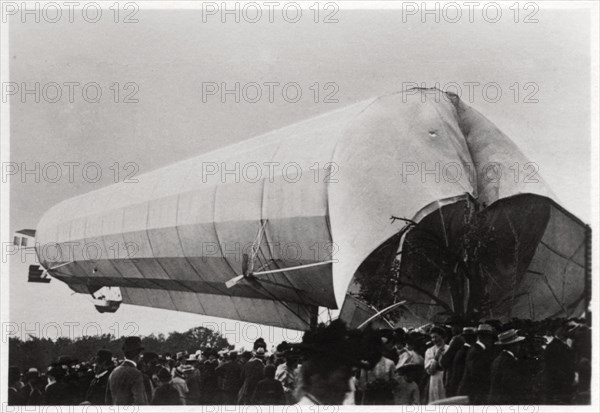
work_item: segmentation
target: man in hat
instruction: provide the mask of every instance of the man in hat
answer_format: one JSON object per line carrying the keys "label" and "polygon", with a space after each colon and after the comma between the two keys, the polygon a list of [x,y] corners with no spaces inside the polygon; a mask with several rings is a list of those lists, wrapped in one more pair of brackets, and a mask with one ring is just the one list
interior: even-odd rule
{"label": "man in hat", "polygon": [[576,366],[576,357],[574,352],[567,343],[569,336],[569,325],[565,322],[561,322],[557,327],[552,341],[547,346],[543,355],[544,362],[542,383],[546,404],[569,404],[573,395]]}
{"label": "man in hat", "polygon": [[26,405],[26,400],[21,391],[21,372],[18,366],[9,366],[8,383],[9,387],[8,392],[8,404],[12,406],[19,405]]}
{"label": "man in hat", "polygon": [[90,385],[95,375],[93,368],[88,362],[83,361],[79,364],[79,368],[76,373],[77,377],[78,397],[79,402],[84,401]]}
{"label": "man in hat", "polygon": [[73,385],[65,380],[68,372],[68,368],[67,365],[55,363],[53,364],[48,372],[49,383],[44,394],[44,405],[69,405],[78,403],[80,401],[74,400],[75,390],[76,390]]}
{"label": "man in hat", "polygon": [[238,402],[240,404],[250,404],[255,389],[258,382],[264,378],[264,372],[263,372],[265,364],[264,360],[266,351],[264,347],[260,346],[254,348],[253,357],[243,366],[241,379],[243,383],[239,393]]}
{"label": "man in hat", "polygon": [[189,391],[187,397],[187,404],[192,405],[196,405],[200,404],[201,390],[201,374],[198,368],[198,353],[193,353],[195,354],[190,354],[186,360],[186,363],[191,367],[191,371],[186,374],[186,382]]}
{"label": "man in hat", "polygon": [[513,404],[523,404],[522,399],[521,390],[525,387],[523,384],[523,378],[520,371],[517,357],[520,352],[521,343],[525,338],[518,335],[516,330],[512,329],[499,334],[496,345],[501,346],[502,350],[493,362],[491,372],[491,382],[488,402],[494,404],[502,405]]}
{"label": "man in hat", "polygon": [[220,403],[226,405],[233,405],[237,403],[237,396],[242,384],[241,375],[242,377],[242,365],[237,361],[238,355],[236,351],[232,351],[228,354],[227,361],[226,361],[216,369],[216,373],[219,380],[220,393]]}
{"label": "man in hat", "polygon": [[107,387],[106,402],[115,405],[148,405],[148,399],[144,382],[144,375],[137,369],[137,363],[140,359],[143,348],[140,337],[135,336],[131,336],[126,338],[122,347],[126,359],[116,368],[110,373],[108,386]]}
{"label": "man in hat", "polygon": [[373,334],[369,334],[364,337],[371,352],[371,356],[369,368],[361,369],[360,376],[357,381],[357,388],[363,391],[364,397],[360,397],[361,404],[376,405],[388,405],[393,403],[393,383],[395,375],[395,365],[393,361],[384,356],[384,347],[388,342],[386,337],[381,335],[379,331]]}
{"label": "man in hat", "polygon": [[274,363],[277,367],[278,366],[285,363],[285,356],[286,352],[290,349],[290,344],[285,341],[283,341],[283,342],[277,345],[275,349],[274,356]]}
{"label": "man in hat", "polygon": [[60,381],[64,382],[69,388],[68,393],[70,397],[69,403],[72,404],[79,403],[84,396],[89,384],[81,386],[78,374],[79,366],[78,361],[76,358],[69,355],[61,355],[58,359],[57,364],[61,365],[62,369],[65,370],[65,374]]}
{"label": "man in hat", "polygon": [[98,405],[111,404],[111,402],[106,400],[107,389],[109,376],[114,367],[112,359],[112,352],[106,349],[102,349],[97,352],[95,363],[95,367],[94,371],[95,375],[90,384],[85,395],[85,401],[89,402],[93,405]]}
{"label": "man in hat", "polygon": [[458,388],[464,374],[466,360],[468,352],[472,346],[477,341],[476,330],[472,327],[465,327],[462,332],[462,336],[464,341],[463,346],[457,351],[453,361],[452,368],[448,377],[446,392],[447,397],[453,397],[457,395]]}
{"label": "man in hat", "polygon": [[148,401],[152,400],[154,389],[153,375],[158,371],[156,364],[158,360],[158,354],[151,352],[144,352],[138,362],[138,370],[142,372],[144,381],[144,386],[146,394]]}
{"label": "man in hat", "polygon": [[[342,320],[335,320],[327,326],[321,324],[314,330],[309,331],[304,334],[302,343],[294,346],[303,352],[303,360],[300,370],[300,399],[297,405],[341,405],[351,389],[350,382],[353,372],[352,367],[367,367],[362,361],[362,338],[358,335],[350,336]],[[378,360],[371,360],[373,365]]]}
{"label": "man in hat", "polygon": [[[150,378],[153,385],[154,385],[154,379],[161,367],[159,365],[160,359],[158,354],[154,352],[144,352],[139,363],[138,362],[138,367],[144,374]],[[158,385],[158,381],[156,384]]]}
{"label": "man in hat", "polygon": [[25,404],[30,405],[41,405],[43,401],[43,395],[41,391],[37,386],[37,382],[39,378],[39,373],[37,369],[32,367],[25,373],[24,378],[25,386],[21,389],[21,393],[25,400]]}
{"label": "man in hat", "polygon": [[260,338],[256,339],[253,345],[253,350],[255,351],[260,347],[262,347],[265,351],[266,353],[267,345],[265,341],[261,336]]}
{"label": "man in hat", "polygon": [[210,405],[215,403],[218,396],[218,380],[216,370],[219,364],[217,359],[218,355],[217,350],[210,348],[204,351],[205,360],[200,365],[201,386],[200,389],[200,404],[205,405]]}
{"label": "man in hat", "polygon": [[480,405],[486,403],[489,392],[490,383],[491,365],[494,359],[495,353],[493,347],[495,340],[495,333],[493,327],[488,324],[480,324],[477,330],[477,341],[471,348],[468,353],[465,365],[465,371],[458,390],[458,395],[468,395],[470,404]]}
{"label": "man in hat", "polygon": [[452,336],[448,344],[448,347],[440,359],[440,364],[444,371],[444,385],[446,392],[446,397],[452,397],[456,389],[453,391],[449,391],[451,377],[453,376],[453,368],[454,360],[459,350],[464,347],[465,341],[462,332],[462,320],[458,318],[452,318],[449,323],[451,327]]}
{"label": "man in hat", "polygon": [[245,350],[247,351],[242,351],[238,358],[239,364],[243,367],[251,358],[252,360],[253,355],[251,351]]}

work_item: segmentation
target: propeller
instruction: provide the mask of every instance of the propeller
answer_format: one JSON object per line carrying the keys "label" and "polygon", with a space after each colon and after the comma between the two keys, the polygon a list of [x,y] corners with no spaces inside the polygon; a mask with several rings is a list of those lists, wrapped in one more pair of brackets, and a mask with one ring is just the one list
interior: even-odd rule
{"label": "propeller", "polygon": [[250,255],[243,253],[242,258],[242,274],[236,276],[227,281],[225,285],[228,289],[233,287],[243,280],[257,280],[256,276],[260,275],[269,274],[292,271],[332,263],[333,260],[291,267],[262,271],[265,268],[275,260],[270,260],[259,268],[255,273],[254,268],[254,263],[255,259],[258,255],[266,225],[268,221],[264,221],[259,229],[255,240],[251,248]]}
{"label": "propeller", "polygon": [[[230,288],[234,286],[244,279],[256,279],[256,276],[261,275],[293,271],[303,269],[309,268],[317,266],[329,264],[334,262],[334,260],[329,260],[327,261],[319,262],[315,263],[296,266],[271,270],[252,272],[247,272],[249,273],[239,275],[227,281],[226,284],[227,288]],[[247,254],[244,254],[244,259],[248,258]]]}

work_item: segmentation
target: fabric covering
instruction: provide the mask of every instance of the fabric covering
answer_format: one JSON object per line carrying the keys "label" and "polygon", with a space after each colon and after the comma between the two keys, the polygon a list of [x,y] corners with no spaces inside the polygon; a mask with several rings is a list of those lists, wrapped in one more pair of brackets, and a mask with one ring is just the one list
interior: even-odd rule
{"label": "fabric covering", "polygon": [[[356,328],[362,325],[366,321],[377,313],[377,311],[371,307],[362,300],[352,294],[348,294],[345,299],[338,317],[346,322],[348,328]],[[372,320],[369,324],[372,328],[390,328],[390,325],[384,321],[383,316]]]}
{"label": "fabric covering", "polygon": [[[177,310],[305,330],[316,306],[340,308],[351,280],[362,262],[376,249],[397,234],[402,225],[390,221],[391,215],[418,221],[465,202],[476,202],[479,207],[488,208],[497,237],[508,239],[499,246],[508,249],[513,236],[505,216],[509,216],[519,236],[518,296],[496,304],[495,313],[530,314],[535,319],[563,308],[574,309],[574,297],[582,295],[583,225],[560,207],[542,179],[516,179],[509,173],[516,163],[521,169],[530,161],[489,120],[454,96],[429,89],[415,89],[363,101],[342,109],[139,176],[138,183],[119,183],[58,203],[43,216],[36,231],[37,253],[45,269],[65,264],[49,273],[82,294],[107,286],[120,286],[124,303]],[[224,282],[242,273],[243,252],[248,252],[264,224],[264,233],[259,250],[260,264],[272,269],[334,260],[331,264],[261,276],[258,283],[243,281],[228,290]],[[500,258],[496,278],[502,278],[500,291],[509,287],[506,263]],[[443,211],[449,243],[452,238],[453,219]],[[524,277],[528,269],[545,275]],[[431,276],[425,273],[422,285],[429,285]],[[551,288],[539,288],[540,280]],[[526,193],[528,198],[513,198]],[[546,300],[556,294],[558,300]],[[525,204],[527,216],[521,215]]]}
{"label": "fabric covering", "polygon": [[[542,319],[549,317],[581,315],[585,309],[586,227],[549,199],[531,195],[519,195],[502,200],[479,212],[473,212],[474,203],[469,199],[443,207],[427,216],[403,239],[400,276],[405,282],[398,295],[412,301],[411,312],[405,314],[407,323],[416,314],[427,320],[441,321],[449,315],[448,307],[455,311],[459,306],[468,313],[469,301],[456,303],[456,297],[463,297],[468,293],[472,302],[482,311],[480,317]],[[467,252],[478,255],[470,261],[476,264],[469,267],[465,264]],[[478,239],[482,240],[480,245],[464,245]],[[453,282],[453,275],[466,282]],[[461,291],[452,291],[453,283]],[[440,304],[430,294],[447,305]]]}

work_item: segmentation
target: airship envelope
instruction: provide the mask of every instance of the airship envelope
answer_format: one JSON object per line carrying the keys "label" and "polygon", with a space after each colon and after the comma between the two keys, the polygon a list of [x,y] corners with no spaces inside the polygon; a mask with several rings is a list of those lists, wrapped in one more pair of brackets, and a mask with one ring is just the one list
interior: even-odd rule
{"label": "airship envelope", "polygon": [[[301,330],[308,329],[318,307],[341,308],[349,286],[361,265],[378,252],[383,263],[398,255],[406,285],[400,289],[401,298],[414,303],[414,311],[426,317],[441,311],[467,311],[471,305],[494,315],[520,316],[537,319],[558,314],[571,314],[583,309],[589,247],[588,227],[561,207],[533,164],[495,125],[454,95],[434,89],[412,89],[362,102],[135,177],[136,182],[122,182],[58,203],[43,216],[36,230],[36,249],[43,268],[78,293],[92,294],[106,287],[119,290],[122,303],[176,310]],[[437,241],[432,248],[427,233]]]}

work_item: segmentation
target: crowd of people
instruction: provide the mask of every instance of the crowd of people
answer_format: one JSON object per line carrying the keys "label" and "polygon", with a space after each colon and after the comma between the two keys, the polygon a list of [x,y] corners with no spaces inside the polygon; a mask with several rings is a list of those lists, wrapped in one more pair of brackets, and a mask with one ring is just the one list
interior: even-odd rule
{"label": "crowd of people", "polygon": [[22,373],[18,366],[9,367],[9,405],[216,405],[365,404],[369,405],[444,404],[590,404],[591,335],[590,326],[580,319],[558,319],[539,322],[519,320],[504,324],[492,321],[470,326],[456,319],[441,325],[429,325],[416,329],[348,330],[342,322],[336,321],[305,333],[301,343],[290,344],[284,341],[267,352],[268,344],[262,339],[256,340],[251,351],[220,350],[209,348],[172,354],[160,354],[144,351],[140,337],[127,337],[122,344],[122,355],[101,348],[92,360],[82,362],[63,355],[43,372],[33,367]]}

